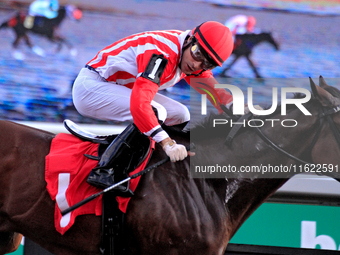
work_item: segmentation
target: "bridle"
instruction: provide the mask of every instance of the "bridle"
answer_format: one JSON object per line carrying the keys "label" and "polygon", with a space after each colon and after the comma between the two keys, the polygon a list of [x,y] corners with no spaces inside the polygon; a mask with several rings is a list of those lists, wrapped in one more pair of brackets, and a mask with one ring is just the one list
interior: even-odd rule
{"label": "bridle", "polygon": [[[332,115],[340,111],[340,105],[339,105],[329,109],[321,105],[318,121],[319,119],[319,125],[311,144],[309,147],[309,152],[311,153],[313,148],[315,145],[320,135],[322,129],[326,120],[329,124],[340,150],[340,132],[336,126],[331,116]],[[294,160],[305,165],[309,165],[313,164],[298,158],[286,151],[281,148],[273,142],[263,133],[259,127],[254,127],[255,131],[261,138],[265,142],[272,147],[277,151]],[[231,131],[230,131],[226,140],[226,144],[230,144],[231,141],[236,134],[237,130],[233,127]],[[253,114],[249,112],[249,114],[242,116],[241,119],[253,119]],[[222,109],[230,116],[230,110],[226,111],[226,106]],[[240,121],[238,118],[238,122]]]}

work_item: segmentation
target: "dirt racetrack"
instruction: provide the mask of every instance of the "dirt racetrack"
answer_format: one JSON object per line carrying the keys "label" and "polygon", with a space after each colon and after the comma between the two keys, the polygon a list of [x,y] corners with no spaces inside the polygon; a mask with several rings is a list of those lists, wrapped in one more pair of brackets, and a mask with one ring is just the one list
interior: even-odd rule
{"label": "dirt racetrack", "polygon": [[[150,30],[169,29],[178,29],[182,30],[191,29],[206,20],[214,20],[224,23],[227,18],[240,13],[255,16],[257,20],[256,26],[263,31],[271,31],[280,46],[280,51],[275,51],[270,45],[263,43],[254,50],[252,57],[262,76],[266,78],[301,78],[307,81],[309,76],[316,78],[321,74],[326,78],[336,78],[340,77],[339,65],[340,61],[340,32],[337,26],[340,22],[340,16],[320,16],[297,13],[280,12],[223,7],[195,1],[116,1],[100,0],[89,6],[90,1],[78,1],[83,6],[83,17],[79,23],[66,18],[58,31],[73,44],[77,50],[77,56],[71,56],[70,52],[65,46],[59,54],[55,53],[56,45],[52,44],[45,39],[35,35],[31,35],[32,42],[46,51],[46,57],[38,56],[32,52],[21,42],[20,50],[25,56],[24,60],[14,59],[11,44],[14,39],[14,34],[10,29],[0,30],[0,89],[1,93],[0,104],[0,117],[4,119],[25,120],[34,120],[59,122],[64,118],[70,118],[75,121],[86,122],[93,122],[93,120],[79,116],[72,107],[71,92],[71,85],[79,70],[101,49],[119,39],[133,33]],[[234,78],[245,78],[249,86],[249,78],[255,77],[245,60],[240,60],[227,74]],[[189,89],[184,86],[175,86],[173,90],[164,93],[189,105]],[[7,20],[18,11],[7,1],[1,1],[0,6],[0,22]],[[262,93],[266,94],[271,93],[270,86],[265,83],[258,84]],[[28,8],[22,5],[21,9]]]}

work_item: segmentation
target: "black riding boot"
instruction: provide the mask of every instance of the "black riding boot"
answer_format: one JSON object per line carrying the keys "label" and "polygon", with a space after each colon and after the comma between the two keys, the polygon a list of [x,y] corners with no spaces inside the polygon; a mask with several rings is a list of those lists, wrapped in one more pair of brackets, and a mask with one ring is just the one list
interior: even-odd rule
{"label": "black riding boot", "polygon": [[[87,182],[92,185],[104,189],[128,177],[128,173],[134,170],[138,161],[140,161],[146,152],[145,151],[150,144],[149,138],[140,132],[134,124],[130,124],[125,130],[114,139],[104,152],[96,168],[92,169],[88,178]],[[126,193],[122,195],[129,196],[133,195],[133,191],[129,190],[128,185],[123,184],[112,190]]]}

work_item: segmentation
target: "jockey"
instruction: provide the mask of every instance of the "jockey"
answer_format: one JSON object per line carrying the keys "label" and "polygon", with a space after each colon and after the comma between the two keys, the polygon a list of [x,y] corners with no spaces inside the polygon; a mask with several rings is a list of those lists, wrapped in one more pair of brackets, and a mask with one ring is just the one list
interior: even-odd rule
{"label": "jockey", "polygon": [[32,16],[41,16],[50,19],[56,18],[58,14],[59,5],[58,0],[37,0],[33,2],[32,2],[29,7],[29,15]]}
{"label": "jockey", "polygon": [[27,29],[32,29],[34,25],[35,24],[41,27],[44,25],[44,18],[51,19],[56,18],[58,14],[59,4],[58,0],[35,0],[35,1],[31,3],[29,7],[29,11],[27,17],[25,18],[24,25]]}
{"label": "jockey", "polygon": [[225,22],[225,26],[229,28],[232,33],[232,34],[235,39],[235,35],[237,34],[254,33],[254,29],[256,22],[256,21],[255,17],[251,16],[241,15],[237,15],[230,18]]}
{"label": "jockey", "polygon": [[[103,154],[96,168],[92,170],[87,182],[98,187],[105,188],[114,184],[113,175],[108,166],[116,156],[118,149],[128,151],[131,137],[146,136],[159,143],[172,162],[183,160],[188,154],[185,146],[176,143],[161,127],[162,123],[169,126],[187,123],[190,119],[189,111],[186,106],[157,92],[174,85],[183,78],[201,94],[207,94],[207,97],[221,113],[221,106],[213,100],[217,98],[221,104],[226,105],[232,102],[232,96],[224,89],[217,89],[213,86],[218,83],[213,77],[211,69],[222,64],[231,54],[233,47],[232,35],[229,29],[222,24],[214,21],[209,21],[203,23],[192,30],[183,31],[175,30],[153,31],[135,34],[122,39],[104,48],[82,68],[74,83],[73,90],[73,102],[78,112],[82,115],[102,120],[129,121],[135,123],[129,125],[109,146]],[[194,84],[190,84],[190,77],[212,78],[210,83],[204,90],[196,88]],[[124,143],[128,145],[122,147]]]}

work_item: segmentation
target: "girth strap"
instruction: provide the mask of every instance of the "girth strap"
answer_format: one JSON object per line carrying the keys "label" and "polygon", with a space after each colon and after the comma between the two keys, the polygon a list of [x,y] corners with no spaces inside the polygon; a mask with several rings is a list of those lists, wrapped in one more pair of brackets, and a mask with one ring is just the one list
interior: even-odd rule
{"label": "girth strap", "polygon": [[119,210],[117,200],[116,202],[115,194],[111,192],[103,193],[103,200],[102,205],[103,203],[102,218],[102,234],[100,247],[100,251],[102,255],[123,255],[126,248],[125,246],[124,227],[125,215]]}

